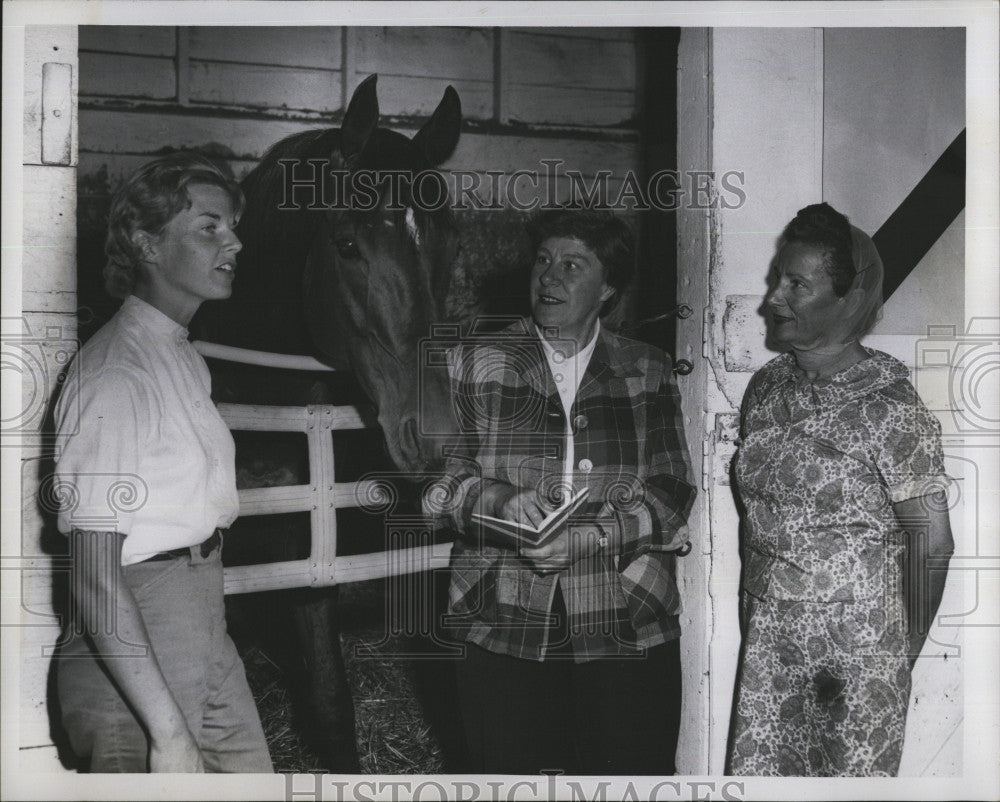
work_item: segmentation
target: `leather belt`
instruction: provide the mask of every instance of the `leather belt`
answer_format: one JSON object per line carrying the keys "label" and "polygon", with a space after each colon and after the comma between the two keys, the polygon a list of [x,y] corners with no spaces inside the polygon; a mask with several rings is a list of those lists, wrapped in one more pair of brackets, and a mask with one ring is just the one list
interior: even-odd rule
{"label": "leather belt", "polygon": [[147,559],[146,562],[153,561],[163,561],[191,556],[192,549],[199,549],[202,558],[206,558],[212,553],[214,549],[220,546],[222,541],[220,530],[216,529],[211,536],[201,543],[190,547],[184,547],[158,553]]}

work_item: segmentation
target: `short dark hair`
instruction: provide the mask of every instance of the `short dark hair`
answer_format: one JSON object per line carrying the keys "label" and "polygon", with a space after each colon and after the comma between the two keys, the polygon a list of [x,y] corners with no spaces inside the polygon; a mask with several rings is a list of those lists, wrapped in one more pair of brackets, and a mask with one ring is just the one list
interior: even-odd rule
{"label": "short dark hair", "polygon": [[207,157],[194,151],[180,151],[151,161],[138,168],[118,189],[111,202],[105,248],[107,262],[104,268],[105,289],[113,297],[124,298],[133,291],[141,262],[141,254],[132,240],[136,231],[143,231],[159,236],[172,218],[192,204],[187,188],[191,184],[206,184],[219,187],[227,193],[237,214],[242,212],[244,201],[242,190],[226,165],[221,166]]}
{"label": "short dark hair", "polygon": [[527,227],[533,253],[537,250],[545,240],[554,237],[570,237],[581,241],[597,256],[605,270],[605,283],[614,289],[616,293],[602,306],[601,315],[606,314],[617,302],[634,278],[635,270],[634,236],[631,228],[625,220],[607,211],[560,208],[540,211],[530,218]]}
{"label": "short dark hair", "polygon": [[847,218],[828,204],[824,202],[810,205],[800,210],[795,217],[786,227],[782,235],[781,244],[798,243],[814,247],[822,253],[823,267],[831,278],[834,293],[839,297],[845,296],[855,278],[856,270],[852,256],[851,226]]}

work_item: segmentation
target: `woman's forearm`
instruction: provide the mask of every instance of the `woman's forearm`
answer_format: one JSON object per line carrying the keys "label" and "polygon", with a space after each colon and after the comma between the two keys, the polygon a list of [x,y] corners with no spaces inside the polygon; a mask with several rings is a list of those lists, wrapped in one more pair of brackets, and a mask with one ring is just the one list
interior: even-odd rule
{"label": "woman's forearm", "polygon": [[925,548],[919,539],[911,536],[908,541],[911,545],[910,560],[918,566],[918,580],[909,582],[910,591],[905,600],[908,609],[913,617],[910,622],[908,638],[908,646],[911,669],[923,647],[940,606],[946,581],[948,563],[951,555],[933,555],[935,564],[932,570],[928,565],[929,550]]}
{"label": "woman's forearm", "polygon": [[920,654],[941,603],[947,576],[947,570],[954,546],[945,499],[934,496],[927,496],[896,503],[894,507],[898,520],[907,533],[903,585],[904,603],[908,616],[908,651],[911,668]]}
{"label": "woman's forearm", "polygon": [[149,636],[138,605],[121,568],[122,536],[116,532],[72,530],[73,584],[79,619],[112,677],[145,726],[154,742],[191,738],[183,713],[170,691],[149,640]]}

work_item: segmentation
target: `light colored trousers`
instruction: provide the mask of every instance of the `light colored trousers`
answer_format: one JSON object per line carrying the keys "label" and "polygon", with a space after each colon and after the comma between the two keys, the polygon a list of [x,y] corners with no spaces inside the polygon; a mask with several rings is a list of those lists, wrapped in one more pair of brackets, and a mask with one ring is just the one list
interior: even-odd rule
{"label": "light colored trousers", "polygon": [[[124,567],[124,574],[139,606],[154,651],[168,685],[178,703],[201,750],[207,771],[237,773],[274,772],[257,710],[246,679],[243,664],[225,626],[221,550],[217,548],[205,559],[193,548],[193,557],[140,563]],[[88,640],[79,635],[63,645],[57,656],[57,684],[63,724],[76,755],[90,759],[90,772],[148,772],[148,741],[145,731],[120,694]]]}

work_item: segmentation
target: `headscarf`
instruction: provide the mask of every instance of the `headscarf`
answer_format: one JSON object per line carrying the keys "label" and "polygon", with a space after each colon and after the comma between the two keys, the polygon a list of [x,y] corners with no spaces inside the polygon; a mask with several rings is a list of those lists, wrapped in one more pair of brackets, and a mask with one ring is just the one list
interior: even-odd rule
{"label": "headscarf", "polygon": [[883,264],[873,241],[867,234],[851,224],[852,260],[855,270],[855,275],[848,292],[858,289],[863,293],[863,298],[856,311],[848,318],[846,327],[847,341],[858,340],[870,332],[881,316],[883,300],[883,281],[884,273]]}

